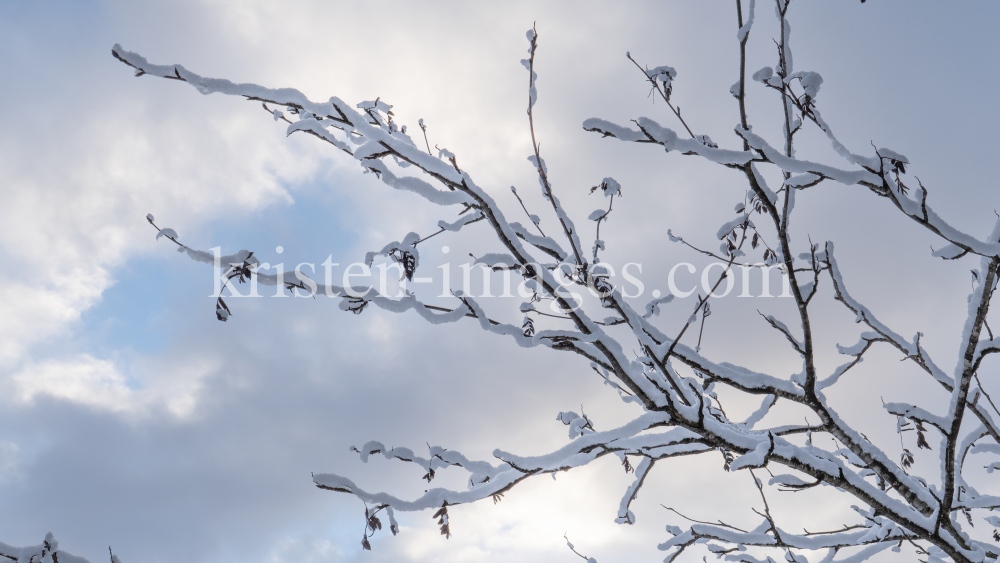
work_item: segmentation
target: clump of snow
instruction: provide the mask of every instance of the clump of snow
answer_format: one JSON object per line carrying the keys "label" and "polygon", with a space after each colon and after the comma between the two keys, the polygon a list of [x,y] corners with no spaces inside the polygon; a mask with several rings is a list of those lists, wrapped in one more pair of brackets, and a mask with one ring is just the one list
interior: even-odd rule
{"label": "clump of snow", "polygon": [[617,181],[610,177],[605,177],[602,182],[599,186],[602,190],[606,198],[616,195],[620,195],[621,189],[621,185]]}
{"label": "clump of snow", "polygon": [[884,147],[880,147],[877,151],[878,155],[882,158],[897,161],[902,163],[909,164],[909,160],[905,156],[890,149]]}
{"label": "clump of snow", "polygon": [[676,70],[672,67],[663,65],[646,71],[647,76],[654,81],[659,81],[665,89],[670,89],[672,86],[672,81],[676,78],[677,74]]}
{"label": "clump of snow", "polygon": [[745,41],[751,29],[754,20],[755,0],[750,0],[749,4],[748,17],[737,33],[737,39],[741,44]]}
{"label": "clump of snow", "polygon": [[163,228],[158,232],[156,236],[156,240],[158,240],[162,237],[170,238],[176,240],[178,236],[177,232],[171,228]]}
{"label": "clump of snow", "polygon": [[718,144],[714,143],[709,135],[701,134],[695,137],[696,140],[706,146],[713,148],[718,148]]}
{"label": "clump of snow", "polygon": [[816,98],[821,85],[824,82],[822,76],[818,73],[810,71],[801,71],[793,74],[789,77],[789,81],[793,79],[799,79],[800,83],[804,90],[806,95],[812,98]]}
{"label": "clump of snow", "polygon": [[649,318],[653,316],[658,316],[660,312],[660,305],[668,303],[674,299],[674,295],[670,294],[652,300],[646,305],[644,318]]}
{"label": "clump of snow", "polygon": [[752,75],[752,79],[759,82],[764,82],[771,78],[773,74],[773,68],[769,66],[766,66],[757,71]]}

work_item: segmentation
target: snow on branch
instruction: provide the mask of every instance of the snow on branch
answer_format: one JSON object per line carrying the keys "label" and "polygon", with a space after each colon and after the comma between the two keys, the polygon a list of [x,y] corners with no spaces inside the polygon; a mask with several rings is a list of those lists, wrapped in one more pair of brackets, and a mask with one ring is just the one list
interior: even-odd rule
{"label": "snow on branch", "polygon": [[[91,563],[86,559],[71,554],[59,548],[59,543],[49,531],[41,544],[19,548],[0,542],[0,557],[19,563]],[[111,563],[121,563],[121,560],[109,549]]]}

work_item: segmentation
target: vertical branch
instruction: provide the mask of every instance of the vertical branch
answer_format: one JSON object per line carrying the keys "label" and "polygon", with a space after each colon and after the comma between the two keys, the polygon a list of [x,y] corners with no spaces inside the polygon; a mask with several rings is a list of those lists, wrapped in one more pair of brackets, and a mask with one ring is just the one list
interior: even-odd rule
{"label": "vertical branch", "polygon": [[[970,386],[977,367],[975,360],[975,354],[992,295],[995,290],[994,284],[997,279],[997,270],[1000,265],[1000,257],[995,257],[987,263],[983,258],[987,271],[980,287],[982,291],[976,307],[974,316],[970,315],[971,329],[968,335],[962,359],[962,370],[954,392],[950,409],[951,424],[947,437],[944,455],[944,490],[937,525],[951,529],[950,515],[955,495],[956,457],[960,431],[966,407]],[[957,541],[963,541],[960,535],[956,535]]]}
{"label": "vertical branch", "polygon": [[774,536],[777,545],[784,545],[777,527],[770,512],[768,503],[762,487],[762,482],[755,476],[752,467],[749,471],[754,481],[755,486],[758,490],[764,504],[764,511],[763,515],[769,523],[770,529]]}
{"label": "vertical branch", "polygon": [[427,148],[428,154],[434,156],[429,146],[429,143],[426,131],[427,129],[426,124],[425,126],[424,122],[422,118],[418,121],[419,126],[422,130],[425,141],[425,144]]}
{"label": "vertical branch", "polygon": [[534,60],[538,36],[537,32],[533,26],[531,34],[529,57],[528,61],[529,79],[529,98],[528,109],[529,125],[536,167],[543,189],[544,196],[550,201],[568,239],[572,248],[577,265],[582,267],[586,263],[581,252],[578,238],[573,228],[572,223],[553,194],[541,156],[534,129],[533,116],[533,108],[537,95],[535,84]]}
{"label": "vertical branch", "polygon": [[613,202],[615,196],[613,193],[610,197],[609,206],[606,212],[597,219],[596,223],[595,244],[593,251],[593,258],[596,264],[598,260],[598,254],[599,248],[596,242],[597,241],[601,240],[600,233],[600,227],[602,222],[605,221],[612,210]]}
{"label": "vertical branch", "polygon": [[[794,200],[794,188],[785,185],[785,195],[778,229],[779,241],[782,249],[783,259],[793,295],[799,312],[803,333],[803,344],[806,367],[805,389],[814,402],[819,402],[815,395],[816,373],[814,359],[811,326],[806,302],[802,295],[796,278],[792,252],[789,244],[788,229],[789,218]],[[791,71],[790,48],[787,41],[789,32],[786,14],[791,0],[775,0],[780,21],[781,40],[778,46],[779,56],[779,75],[782,80],[782,101],[784,112],[784,124],[786,140],[785,147],[785,156],[793,158],[793,141],[794,131],[792,125],[793,112],[787,93],[788,88],[786,80]],[[786,180],[791,176],[790,172],[784,170],[783,175]]]}
{"label": "vertical branch", "polygon": [[[791,158],[793,151],[793,140],[794,132],[791,124],[793,113],[787,80],[792,70],[789,60],[790,50],[787,40],[789,34],[788,23],[785,17],[791,0],[786,0],[782,8],[782,0],[776,0],[780,22],[781,39],[778,46],[779,62],[779,75],[782,80],[781,91],[785,122],[785,155]],[[785,180],[790,177],[790,172],[784,171]]]}
{"label": "vertical branch", "polygon": [[[744,31],[744,22],[742,10],[742,0],[736,0],[738,21],[740,31],[738,37],[740,40],[740,71],[739,80],[738,99],[740,111],[741,124],[744,130],[749,129],[746,111],[745,100],[745,80],[746,58],[746,46],[749,36],[750,29],[748,28]],[[744,152],[750,149],[748,141],[744,138]]]}

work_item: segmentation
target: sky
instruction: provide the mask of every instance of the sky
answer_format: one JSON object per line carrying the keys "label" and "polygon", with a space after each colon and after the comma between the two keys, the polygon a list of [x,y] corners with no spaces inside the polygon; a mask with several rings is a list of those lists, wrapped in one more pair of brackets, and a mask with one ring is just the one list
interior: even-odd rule
{"label": "sky", "polygon": [[[400,514],[401,535],[376,534],[370,554],[361,549],[364,507],[358,499],[314,488],[310,473],[338,473],[366,487],[412,497],[423,491],[418,469],[378,458],[364,464],[348,449],[372,439],[417,450],[429,443],[488,460],[495,448],[531,456],[556,449],[568,441],[557,412],[583,409],[600,428],[611,428],[639,414],[600,382],[584,361],[514,344],[478,330],[474,321],[432,326],[415,316],[370,309],[357,316],[339,310],[336,300],[272,296],[227,300],[234,314],[226,324],[214,318],[213,269],[178,254],[145,220],[148,212],[195,249],[249,250],[270,264],[354,262],[413,231],[426,236],[455,215],[386,187],[346,156],[308,136],[290,135],[255,103],[198,92],[184,83],[134,75],[109,52],[116,42],[158,64],[181,64],[200,75],[301,90],[312,99],[385,100],[413,135],[423,118],[430,145],[449,149],[512,218],[521,216],[511,185],[554,231],[555,218],[545,213],[529,154],[525,31],[535,25],[539,34],[535,128],[556,192],[580,225],[596,204],[588,189],[608,176],[621,182],[623,195],[602,232],[609,264],[642,263],[640,308],[678,262],[709,263],[667,238],[667,230],[708,247],[746,189],[738,177],[701,161],[586,133],[581,122],[593,116],[623,124],[643,115],[680,128],[624,53],[651,67],[670,64],[678,73],[672,98],[692,128],[736,149],[737,106],[728,89],[737,78],[739,55],[733,2],[309,2],[22,2],[0,1],[0,106],[7,109],[0,135],[0,490],[0,542],[35,545],[51,530],[68,551],[99,562],[109,546],[126,562],[575,561],[562,536],[599,561],[660,559],[665,524],[682,524],[660,504],[708,517],[753,518],[749,476],[725,473],[718,455],[661,464],[635,502],[636,526],[613,523],[628,478],[614,459],[520,485],[499,502],[452,509],[452,538],[444,539],[429,513]],[[994,186],[1000,39],[993,28],[1000,6],[986,2],[951,4],[920,1],[798,2],[790,10],[795,67],[823,74],[818,106],[845,146],[865,155],[873,144],[905,154],[940,214],[965,231],[982,237],[992,229],[1000,193]],[[792,243],[833,240],[853,293],[904,335],[922,331],[930,353],[951,359],[957,349],[972,262],[933,260],[927,247],[943,244],[863,188],[824,184],[799,196]],[[735,294],[713,301],[703,346],[706,355],[791,374],[796,361],[754,311],[788,315],[795,309],[780,298],[739,299]],[[946,400],[884,350],[833,395],[846,416],[892,447],[896,419],[882,412],[879,400]],[[421,268],[440,285],[439,266],[475,254],[497,251],[484,228],[442,234],[421,247]],[[775,19],[771,5],[761,0],[751,37],[748,71],[774,64]],[[837,365],[834,343],[852,344],[858,330],[825,288],[824,361]],[[748,108],[757,133],[779,142],[778,101],[758,83],[748,83]],[[822,136],[804,132],[798,156],[840,164]],[[518,300],[495,299],[489,306],[516,323]],[[663,314],[667,328],[686,318],[689,300]],[[807,509],[793,499],[776,501],[790,521]],[[991,365],[979,375],[1000,396],[1000,381]],[[461,488],[464,476],[441,475],[440,483]],[[836,516],[814,506],[807,511],[819,521]]]}

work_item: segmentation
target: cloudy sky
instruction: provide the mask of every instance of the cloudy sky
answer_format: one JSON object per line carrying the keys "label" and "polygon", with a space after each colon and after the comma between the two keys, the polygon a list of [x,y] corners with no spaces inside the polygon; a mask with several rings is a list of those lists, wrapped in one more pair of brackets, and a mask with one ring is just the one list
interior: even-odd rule
{"label": "cloudy sky", "polygon": [[[514,184],[547,225],[529,155],[524,32],[535,23],[540,34],[536,130],[557,192],[580,223],[596,205],[586,191],[606,175],[620,180],[625,194],[602,234],[610,263],[642,262],[645,290],[665,289],[664,274],[678,261],[706,263],[666,238],[666,228],[709,246],[746,188],[736,175],[652,147],[627,145],[582,131],[582,120],[595,116],[622,123],[642,115],[678,127],[624,55],[679,71],[673,98],[694,130],[735,149],[736,104],[727,91],[738,75],[733,2],[537,3],[175,1],[170,3],[0,1],[0,105],[7,110],[0,138],[0,542],[29,546],[52,530],[65,549],[98,562],[109,545],[127,562],[574,561],[561,536],[600,561],[659,559],[664,524],[679,524],[660,503],[714,518],[713,509],[752,518],[748,476],[724,474],[717,458],[662,464],[633,506],[639,522],[630,528],[612,522],[627,479],[614,459],[517,487],[501,503],[453,509],[451,540],[440,537],[429,513],[401,515],[401,536],[376,535],[371,554],[360,551],[364,507],[357,499],[315,489],[310,472],[346,474],[365,487],[412,497],[422,491],[419,469],[377,459],[365,465],[347,449],[373,439],[417,449],[427,442],[488,460],[494,448],[533,456],[561,446],[567,436],[555,413],[582,407],[604,429],[635,416],[582,362],[479,333],[474,321],[438,326],[376,309],[350,316],[329,299],[263,298],[229,300],[235,316],[224,324],[214,318],[213,270],[179,255],[144,219],[148,212],[195,248],[249,249],[269,263],[351,263],[412,231],[430,235],[444,212],[382,185],[349,158],[307,136],[289,136],[255,102],[199,93],[184,83],[140,77],[110,56],[115,42],[159,64],[179,63],[201,75],[301,90],[312,99],[385,100],[413,133],[424,118],[431,144],[446,148],[515,217]],[[863,155],[873,143],[907,155],[941,215],[976,236],[990,232],[1000,200],[990,164],[996,157],[1000,6],[989,2],[947,3],[875,0],[792,4],[795,67],[824,75],[818,105],[844,144]],[[942,244],[863,189],[825,185],[799,197],[794,242],[836,240],[841,265],[861,297],[905,334],[924,331],[928,349],[950,359],[957,348],[971,264],[933,261],[927,246]],[[718,299],[704,344],[706,353],[790,374],[795,365],[754,311],[789,312],[782,300],[740,299]],[[844,407],[847,415],[875,426],[867,432],[894,440],[894,418],[879,413],[878,399],[922,394],[926,380],[905,386],[876,368],[901,369],[888,352],[851,382],[873,392]],[[457,257],[496,250],[482,230],[441,235],[421,251],[426,271]],[[760,1],[747,70],[774,64],[775,23],[771,5]],[[756,132],[778,139],[777,101],[755,83],[747,101]],[[832,309],[824,348],[853,343],[854,323]],[[804,136],[799,155],[836,162],[826,143],[814,131]],[[499,316],[520,302],[495,300]],[[985,383],[1000,395],[1000,381],[991,373]]]}

